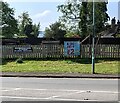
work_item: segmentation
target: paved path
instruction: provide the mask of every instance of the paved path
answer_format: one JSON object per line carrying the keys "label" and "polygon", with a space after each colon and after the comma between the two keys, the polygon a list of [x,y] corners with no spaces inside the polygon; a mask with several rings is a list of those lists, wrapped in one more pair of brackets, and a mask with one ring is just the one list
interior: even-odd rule
{"label": "paved path", "polygon": [[12,77],[14,78],[8,77],[1,77],[2,79],[2,99],[6,101],[41,101],[41,100],[45,101],[49,101],[53,100],[58,101],[62,100],[63,101],[118,101],[118,80],[116,79],[89,79],[71,78],[18,78]]}

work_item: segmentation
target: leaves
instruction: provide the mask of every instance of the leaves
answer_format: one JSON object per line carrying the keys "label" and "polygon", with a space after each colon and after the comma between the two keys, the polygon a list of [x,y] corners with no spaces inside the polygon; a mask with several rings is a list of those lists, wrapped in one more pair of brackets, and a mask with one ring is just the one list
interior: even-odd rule
{"label": "leaves", "polygon": [[33,32],[35,37],[38,37],[39,33],[40,23],[36,24],[34,24],[33,27]]}
{"label": "leaves", "polygon": [[[60,22],[64,23],[66,28],[66,30],[73,32],[74,31],[79,29],[79,30],[81,33],[82,37],[86,37],[88,35],[92,34],[92,30],[93,18],[93,3],[91,2],[81,2],[78,0],[68,0],[70,1],[66,1],[68,2],[64,4],[58,6],[58,11],[62,13],[63,15],[59,18]],[[104,30],[105,24],[109,19],[109,15],[107,13],[107,2],[95,2],[95,21],[96,33],[98,33]]]}
{"label": "leaves", "polygon": [[25,26],[29,24],[29,22],[32,22],[32,20],[29,16],[28,12],[23,12],[19,17],[18,15],[19,19],[18,18],[19,22],[19,28],[18,26],[19,30],[19,36],[25,36],[24,30]]}
{"label": "leaves", "polygon": [[45,29],[45,37],[49,38],[53,38],[57,39],[60,38],[64,38],[64,36],[66,33],[66,31],[64,30],[62,30],[62,24],[59,22],[55,22],[54,24],[50,25],[50,27]]}
{"label": "leaves", "polygon": [[65,24],[66,30],[72,30],[76,29],[77,26],[78,28],[78,24],[80,9],[79,9],[81,5],[81,3],[79,1],[75,0],[70,0],[66,3],[61,5],[58,5],[58,10],[60,13],[61,11],[63,15],[61,16],[59,20],[60,22]]}
{"label": "leaves", "polygon": [[[19,36],[26,36],[25,34],[25,30],[24,32],[26,26],[29,25],[30,21],[32,24],[32,20],[29,16],[29,13],[27,12],[23,12],[19,17],[18,15],[19,19]],[[40,23],[36,24],[33,24],[35,25],[31,24],[32,30],[30,31],[32,31],[30,35],[30,37],[38,37],[39,33]],[[27,36],[28,36],[28,35],[27,34]]]}
{"label": "leaves", "polygon": [[14,17],[14,9],[9,7],[8,3],[4,2],[2,2],[2,7],[0,11],[0,14],[2,14],[2,22],[1,20],[2,24],[1,22],[2,26],[2,37],[4,37],[11,38],[15,36],[13,35],[18,33],[18,27],[17,29],[18,24],[16,23],[18,23],[16,19]]}

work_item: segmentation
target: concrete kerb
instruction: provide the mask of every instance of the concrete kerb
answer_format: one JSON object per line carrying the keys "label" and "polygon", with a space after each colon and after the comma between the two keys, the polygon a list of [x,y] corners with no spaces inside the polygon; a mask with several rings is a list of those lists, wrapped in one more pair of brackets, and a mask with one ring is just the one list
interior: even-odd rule
{"label": "concrete kerb", "polygon": [[106,78],[110,79],[108,78],[112,79],[111,78],[115,79],[119,79],[120,77],[119,75],[115,75],[111,74],[113,75],[107,74],[86,74],[72,73],[61,73],[63,74],[55,73],[20,73],[16,72],[18,73],[10,72],[2,72],[0,75],[2,77],[29,77],[44,78]]}

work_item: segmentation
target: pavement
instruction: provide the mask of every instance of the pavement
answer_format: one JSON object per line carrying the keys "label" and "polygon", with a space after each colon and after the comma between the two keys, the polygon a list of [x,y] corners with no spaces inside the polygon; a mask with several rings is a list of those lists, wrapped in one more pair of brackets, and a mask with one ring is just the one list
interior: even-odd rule
{"label": "pavement", "polygon": [[2,72],[1,74],[0,72],[0,76],[3,77],[30,77],[45,78],[109,78],[107,79],[111,78],[110,79],[112,78],[115,79],[113,78],[118,79],[120,78],[120,75],[112,74],[87,74],[73,73],[40,73],[36,72],[38,73],[31,72],[33,73],[27,72],[29,73],[21,72]]}

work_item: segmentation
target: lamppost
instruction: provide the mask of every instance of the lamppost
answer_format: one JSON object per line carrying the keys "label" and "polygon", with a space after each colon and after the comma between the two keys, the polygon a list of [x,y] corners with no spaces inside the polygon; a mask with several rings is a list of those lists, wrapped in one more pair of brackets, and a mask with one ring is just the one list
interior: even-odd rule
{"label": "lamppost", "polygon": [[94,46],[95,42],[95,3],[94,2],[96,1],[93,0],[93,30],[92,43],[92,74],[95,74],[95,60],[94,53],[95,55],[94,50],[94,48],[95,44]]}

